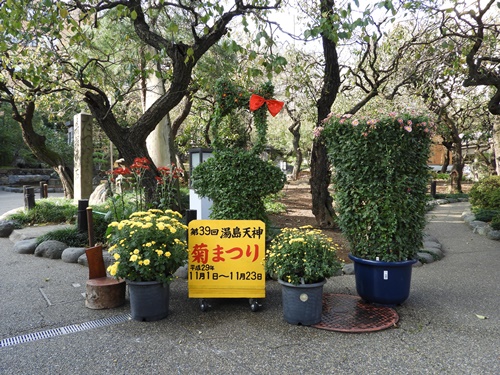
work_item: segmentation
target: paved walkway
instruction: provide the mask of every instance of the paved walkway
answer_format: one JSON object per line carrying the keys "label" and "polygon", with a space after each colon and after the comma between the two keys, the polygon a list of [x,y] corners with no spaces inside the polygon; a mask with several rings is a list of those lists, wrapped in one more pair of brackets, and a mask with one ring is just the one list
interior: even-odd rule
{"label": "paved walkway", "polygon": [[[13,212],[19,209],[24,209],[24,194],[21,192],[10,192],[0,189],[0,220],[5,214]],[[49,198],[56,197],[64,197],[64,194],[59,192],[48,192]],[[35,201],[39,200],[39,194],[35,194]]]}
{"label": "paved walkway", "polygon": [[[467,202],[437,206],[429,215],[428,232],[440,240],[447,255],[443,260],[414,269],[411,296],[403,305],[396,308],[401,320],[396,327],[375,333],[361,334],[338,333],[307,327],[290,325],[282,319],[280,287],[274,280],[267,283],[267,297],[260,312],[252,313],[247,300],[211,299],[212,308],[206,313],[200,312],[197,300],[188,299],[186,280],[178,280],[171,285],[170,315],[166,319],[150,323],[131,321],[116,323],[129,312],[128,306],[111,310],[90,310],[84,307],[83,293],[88,269],[79,265],[14,253],[9,239],[0,239],[0,340],[38,332],[46,336],[56,331],[56,336],[0,348],[0,374],[302,374],[500,374],[500,243],[472,233],[459,217],[467,207]],[[328,280],[324,292],[355,294],[354,276],[341,276]],[[70,327],[59,332],[59,327]]]}

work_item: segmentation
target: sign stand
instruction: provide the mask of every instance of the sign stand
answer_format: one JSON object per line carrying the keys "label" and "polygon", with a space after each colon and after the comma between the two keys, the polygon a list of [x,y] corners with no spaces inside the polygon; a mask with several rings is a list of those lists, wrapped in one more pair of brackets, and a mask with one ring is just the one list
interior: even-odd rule
{"label": "sign stand", "polygon": [[252,311],[257,311],[260,305],[256,299],[265,297],[265,271],[264,267],[265,253],[265,226],[262,221],[254,220],[194,220],[189,222],[188,229],[188,245],[189,249],[188,264],[188,286],[189,298],[200,298],[200,309],[205,312],[209,306],[205,299],[210,298],[249,298]]}

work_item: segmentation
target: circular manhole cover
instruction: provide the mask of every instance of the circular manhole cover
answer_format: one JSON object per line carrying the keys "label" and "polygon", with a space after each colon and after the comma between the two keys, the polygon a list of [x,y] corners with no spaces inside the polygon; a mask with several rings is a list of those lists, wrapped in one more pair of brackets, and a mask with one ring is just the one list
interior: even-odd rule
{"label": "circular manhole cover", "polygon": [[399,319],[397,312],[393,308],[382,306],[378,306],[366,303],[359,297],[350,295],[324,293],[323,298],[322,322],[311,326],[316,328],[334,331],[355,333],[379,331],[396,325]]}

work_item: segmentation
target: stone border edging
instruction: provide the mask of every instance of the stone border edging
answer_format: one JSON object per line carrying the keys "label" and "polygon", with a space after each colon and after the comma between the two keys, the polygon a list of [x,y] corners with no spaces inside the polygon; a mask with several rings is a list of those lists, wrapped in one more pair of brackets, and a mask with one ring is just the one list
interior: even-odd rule
{"label": "stone border edging", "polygon": [[493,230],[489,224],[483,221],[475,220],[475,215],[469,210],[462,212],[461,219],[472,229],[473,233],[477,233],[477,234],[485,236],[489,239],[493,240],[500,241],[500,230]]}

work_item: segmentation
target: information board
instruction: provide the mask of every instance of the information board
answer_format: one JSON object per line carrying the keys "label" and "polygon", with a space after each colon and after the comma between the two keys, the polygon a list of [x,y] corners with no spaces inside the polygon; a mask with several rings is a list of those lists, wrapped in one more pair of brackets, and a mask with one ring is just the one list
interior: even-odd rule
{"label": "information board", "polygon": [[265,298],[265,272],[264,268],[265,250],[265,225],[262,221],[254,220],[194,220],[189,223],[188,245],[189,249],[188,268],[188,289],[190,298]]}

